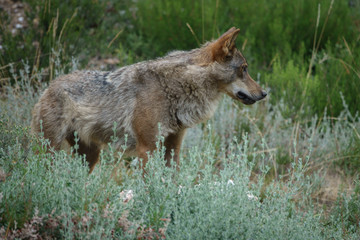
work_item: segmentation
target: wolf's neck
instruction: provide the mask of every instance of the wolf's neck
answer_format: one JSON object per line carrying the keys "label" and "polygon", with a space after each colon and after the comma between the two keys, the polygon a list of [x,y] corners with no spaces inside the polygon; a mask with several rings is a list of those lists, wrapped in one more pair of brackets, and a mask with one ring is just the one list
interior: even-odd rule
{"label": "wolf's neck", "polygon": [[212,69],[172,59],[172,61],[155,61],[147,64],[147,72],[151,71],[155,78],[158,82],[170,105],[170,112],[173,124],[171,125],[176,126],[180,122],[183,127],[191,127],[210,118],[213,114],[218,104],[220,96],[216,80],[212,78],[213,73]]}
{"label": "wolf's neck", "polygon": [[212,117],[218,105],[220,97],[220,93],[216,98],[210,99],[202,99],[198,101],[188,101],[188,99],[187,99],[182,103],[178,105],[178,108],[176,112],[176,116],[182,124],[186,127],[191,127]]}
{"label": "wolf's neck", "polygon": [[178,98],[177,105],[177,118],[187,127],[191,127],[210,118],[214,113],[217,107],[220,97],[221,93],[219,92],[215,82],[205,73],[198,72],[192,75],[193,72],[187,72],[181,84],[182,95]]}

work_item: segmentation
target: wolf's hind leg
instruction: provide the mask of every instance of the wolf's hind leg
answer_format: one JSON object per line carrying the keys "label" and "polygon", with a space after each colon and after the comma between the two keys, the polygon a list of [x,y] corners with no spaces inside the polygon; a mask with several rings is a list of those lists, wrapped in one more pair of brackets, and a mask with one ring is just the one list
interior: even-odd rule
{"label": "wolf's hind leg", "polygon": [[[84,143],[83,141],[79,140],[77,144],[78,144],[78,153],[79,155],[83,155],[85,154],[86,161],[88,162],[89,168],[89,172],[90,174],[93,170],[99,159],[100,150],[101,150],[99,146],[96,144],[92,142],[89,145]],[[75,146],[75,143],[74,134],[70,134],[66,139],[70,145],[71,147]]]}
{"label": "wolf's hind leg", "polygon": [[32,114],[31,130],[34,136],[39,137],[39,135],[42,131],[44,138],[50,140],[50,146],[55,150],[61,150],[61,144],[64,139],[63,135],[61,132],[61,127],[62,123],[60,118],[55,116],[57,116],[60,114],[55,114],[56,112],[53,108],[49,108],[46,104],[43,104],[43,101],[41,101],[35,105]]}

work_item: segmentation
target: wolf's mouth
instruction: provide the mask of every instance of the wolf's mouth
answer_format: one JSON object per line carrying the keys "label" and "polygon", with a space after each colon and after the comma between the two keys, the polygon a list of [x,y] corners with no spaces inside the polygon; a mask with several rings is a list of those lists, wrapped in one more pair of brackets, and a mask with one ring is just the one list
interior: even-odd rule
{"label": "wolf's mouth", "polygon": [[240,91],[238,92],[237,93],[238,100],[239,98],[242,102],[243,103],[247,105],[250,105],[256,102],[256,100],[255,100],[250,96],[246,94],[243,92]]}

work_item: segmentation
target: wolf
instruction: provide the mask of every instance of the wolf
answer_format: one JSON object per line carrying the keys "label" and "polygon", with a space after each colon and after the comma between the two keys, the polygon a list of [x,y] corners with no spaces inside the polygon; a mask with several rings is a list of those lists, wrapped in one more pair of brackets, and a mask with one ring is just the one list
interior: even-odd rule
{"label": "wolf", "polygon": [[247,61],[236,47],[235,42],[240,30],[232,27],[216,40],[206,43],[199,48],[188,51],[173,51],[163,57],[122,67],[112,72],[102,71],[78,71],[59,77],[50,83],[33,109],[31,127],[34,133],[43,132],[43,136],[50,141],[51,146],[56,150],[60,149],[63,142],[68,142],[72,146],[76,145],[74,133],[78,134],[78,153],[85,156],[91,173],[98,160],[100,151],[106,144],[110,142],[114,133],[118,139],[117,146],[127,145],[125,154],[129,156],[137,156],[142,162],[142,169],[146,166],[149,154],[156,149],[156,142],[160,133],[158,125],[161,124],[161,135],[164,139],[166,165],[170,166],[172,159],[179,167],[179,154],[183,138],[187,129],[210,118],[213,114],[223,93],[247,105],[252,104],[266,97],[267,93],[249,75]]}

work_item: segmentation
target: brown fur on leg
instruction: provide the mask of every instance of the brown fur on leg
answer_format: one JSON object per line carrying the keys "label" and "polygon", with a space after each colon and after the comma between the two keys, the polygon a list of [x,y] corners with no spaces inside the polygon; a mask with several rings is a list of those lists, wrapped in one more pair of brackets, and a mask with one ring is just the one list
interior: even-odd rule
{"label": "brown fur on leg", "polygon": [[177,169],[179,169],[179,155],[183,138],[184,138],[186,130],[184,129],[174,134],[171,134],[167,137],[166,137],[164,145],[165,145],[166,149],[165,160],[166,158],[166,166],[170,167],[171,163],[172,155],[172,150],[174,150],[174,155],[173,159],[176,163]]}
{"label": "brown fur on leg", "polygon": [[[77,143],[79,147],[78,149],[78,153],[79,155],[83,155],[85,154],[86,161],[88,162],[89,168],[89,172],[90,174],[93,170],[95,166],[98,161],[100,152],[100,148],[95,144],[92,141],[89,146],[83,142],[80,139],[78,143]],[[71,146],[73,147],[75,144],[75,140],[73,136],[72,134],[72,136],[68,136],[66,139]]]}
{"label": "brown fur on leg", "polygon": [[156,106],[152,103],[162,100],[162,98],[157,91],[153,92],[149,90],[150,91],[145,91],[138,95],[138,100],[135,108],[133,114],[133,119],[132,124],[135,137],[136,141],[136,148],[137,156],[142,160],[143,177],[146,172],[144,170],[148,161],[148,152],[151,154],[156,148],[157,137],[159,133],[158,124],[162,118],[165,113],[161,113],[161,108],[158,106]]}
{"label": "brown fur on leg", "polygon": [[47,89],[42,96],[43,100],[38,102],[34,107],[32,114],[33,116],[31,124],[31,129],[33,133],[36,137],[39,137],[38,133],[39,134],[42,130],[44,138],[50,140],[50,146],[56,151],[61,149],[61,144],[63,140],[61,132],[62,120],[60,116],[61,114],[61,110],[59,110],[61,105],[61,101],[57,101],[49,92]]}
{"label": "brown fur on leg", "polygon": [[148,161],[148,153],[152,153],[156,148],[156,143],[158,134],[157,121],[152,121],[149,119],[153,119],[157,116],[155,112],[143,110],[144,111],[135,111],[134,114],[134,122],[133,120],[134,131],[136,138],[136,151],[139,158],[142,164],[141,164],[143,172],[143,177],[146,173],[145,168]]}
{"label": "brown fur on leg", "polygon": [[138,143],[136,147],[136,149],[138,156],[139,160],[141,161],[141,165],[143,173],[142,175],[144,176],[146,173],[145,168],[148,161],[148,152],[150,152],[151,153],[155,148],[156,147],[152,148],[148,146],[143,143]]}

